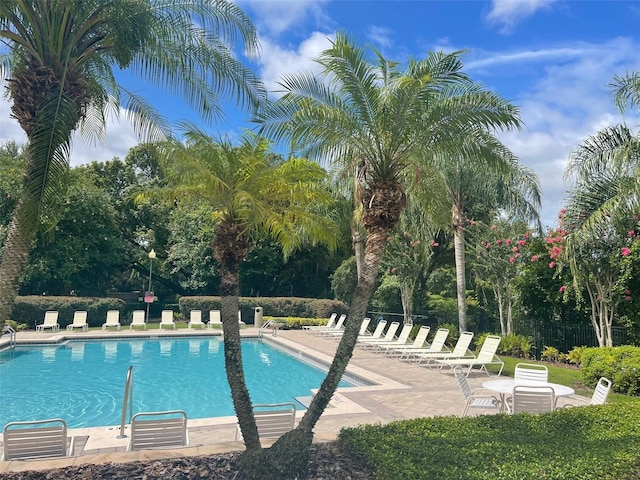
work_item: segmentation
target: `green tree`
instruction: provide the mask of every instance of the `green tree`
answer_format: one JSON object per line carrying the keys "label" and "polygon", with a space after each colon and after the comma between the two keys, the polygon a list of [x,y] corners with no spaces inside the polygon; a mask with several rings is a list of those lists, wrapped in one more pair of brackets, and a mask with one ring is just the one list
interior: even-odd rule
{"label": "green tree", "polygon": [[424,164],[439,152],[449,151],[450,155],[470,155],[479,148],[472,141],[462,142],[455,139],[471,137],[490,128],[512,128],[520,125],[516,108],[493,93],[472,82],[462,70],[461,53],[429,53],[425,60],[411,60],[403,72],[398,63],[387,59],[378,51],[369,52],[357,46],[343,33],[339,33],[331,46],[316,59],[323,70],[323,79],[310,73],[287,76],[282,82],[284,95],[276,102],[265,106],[256,117],[261,133],[280,141],[290,137],[292,147],[308,157],[332,162],[350,172],[357,172],[355,179],[362,194],[354,196],[361,202],[353,207],[356,211],[362,206],[362,224],[367,233],[363,264],[348,315],[348,320],[328,374],[297,428],[281,437],[272,448],[290,460],[289,476],[294,476],[306,463],[313,435],[312,430],[331,398],[353,352],[359,328],[374,290],[380,263],[389,231],[395,227],[406,204],[406,179],[420,177],[411,171],[424,169]]}
{"label": "green tree", "polygon": [[221,313],[224,337],[225,367],[235,409],[246,447],[242,462],[245,476],[256,470],[267,472],[258,478],[281,478],[271,453],[262,449],[243,372],[240,337],[237,316],[240,287],[240,267],[253,247],[255,238],[269,236],[281,246],[286,257],[302,245],[322,243],[335,248],[336,229],[328,215],[333,199],[327,186],[325,171],[316,163],[296,157],[284,162],[269,153],[267,140],[247,134],[240,146],[234,146],[227,142],[217,143],[196,127],[191,126],[185,133],[186,145],[176,141],[168,142],[163,149],[164,186],[144,194],[161,196],[179,204],[209,205],[211,213],[201,221],[213,223],[215,229],[211,240],[214,256],[218,264],[220,279]]}
{"label": "green tree", "polygon": [[479,155],[463,156],[446,156],[436,157],[436,170],[441,176],[445,186],[446,198],[451,215],[450,220],[453,229],[458,307],[459,332],[467,330],[465,236],[465,229],[471,222],[486,218],[489,222],[497,211],[512,218],[528,221],[539,221],[540,191],[538,178],[532,170],[520,164],[517,158],[504,146],[489,133],[474,141],[483,147]]}
{"label": "green tree", "polygon": [[26,162],[22,196],[14,211],[0,263],[0,319],[8,318],[37,231],[51,230],[59,217],[60,205],[56,201],[65,190],[71,133],[81,124],[83,132],[102,133],[107,110],[118,112],[121,105],[130,113],[136,131],[145,136],[159,136],[168,131],[166,123],[146,101],[120,86],[115,80],[114,68],[129,69],[155,85],[166,86],[171,92],[180,94],[207,120],[220,116],[219,92],[256,104],[263,98],[263,87],[235,57],[225,41],[233,41],[239,33],[250,51],[257,46],[256,33],[251,22],[239,8],[225,1],[189,0],[178,2],[167,0],[17,0],[0,2],[0,36],[7,51],[0,58],[0,74],[8,80],[7,93],[12,102],[11,114],[27,135]]}

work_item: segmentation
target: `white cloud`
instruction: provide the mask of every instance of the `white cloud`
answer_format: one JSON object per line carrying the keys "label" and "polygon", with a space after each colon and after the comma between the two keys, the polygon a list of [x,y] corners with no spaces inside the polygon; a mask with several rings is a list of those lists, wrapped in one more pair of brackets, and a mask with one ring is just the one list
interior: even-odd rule
{"label": "white cloud", "polygon": [[302,29],[307,27],[306,22],[310,16],[315,20],[316,25],[325,25],[330,21],[322,8],[330,0],[273,0],[269,1],[263,0],[239,0],[236,3],[247,12],[251,11],[255,14],[250,16],[259,32],[263,35],[277,36],[285,32],[290,33],[291,30]]}
{"label": "white cloud", "polygon": [[491,23],[501,25],[500,33],[508,33],[520,22],[524,19],[533,15],[539,10],[548,8],[553,3],[558,0],[492,0],[492,4],[491,9],[485,18]]}
{"label": "white cloud", "polygon": [[[330,42],[336,35],[332,33],[314,32],[297,46],[289,49],[279,45],[267,39],[261,39],[262,49],[262,55],[257,61],[260,68],[260,75],[268,91],[273,93],[283,89],[277,82],[281,81],[283,76],[288,74],[309,71],[315,73],[320,73],[320,66],[312,60],[318,57],[321,52],[330,47]],[[275,96],[280,95],[276,92]]]}
{"label": "white cloud", "polygon": [[[621,38],[599,45],[583,45],[577,48],[573,46],[548,51],[547,60],[539,69],[540,73],[529,89],[521,90],[513,101],[519,106],[526,128],[520,132],[511,132],[500,137],[525,164],[534,169],[540,178],[543,197],[542,220],[544,225],[551,226],[556,223],[557,214],[562,207],[567,188],[563,177],[570,154],[587,138],[606,126],[617,124],[622,120],[613,103],[610,91],[607,87],[614,74],[639,69],[635,54],[639,46],[630,40]],[[498,54],[484,60],[484,65],[494,64],[497,57],[505,67],[520,68],[525,59],[535,60],[541,57],[522,52],[508,55]],[[573,56],[553,55],[567,49],[577,53]],[[634,127],[639,123],[637,119],[627,118],[625,122]],[[511,58],[512,64],[505,63],[507,58]],[[554,58],[554,62],[547,61]]]}
{"label": "white cloud", "polygon": [[[75,166],[88,163],[92,161],[106,161],[116,157],[124,158],[130,148],[140,143],[131,127],[122,114],[120,119],[111,117],[107,119],[106,136],[99,142],[88,142],[76,131],[72,136],[70,158],[70,165]],[[0,145],[12,140],[20,144],[27,144],[27,138],[17,121],[9,117],[11,104],[3,96],[0,100]]]}
{"label": "white cloud", "polygon": [[393,43],[391,37],[393,32],[389,29],[384,27],[376,26],[372,25],[367,28],[366,36],[371,43],[376,47],[380,49],[388,49],[392,47]]}

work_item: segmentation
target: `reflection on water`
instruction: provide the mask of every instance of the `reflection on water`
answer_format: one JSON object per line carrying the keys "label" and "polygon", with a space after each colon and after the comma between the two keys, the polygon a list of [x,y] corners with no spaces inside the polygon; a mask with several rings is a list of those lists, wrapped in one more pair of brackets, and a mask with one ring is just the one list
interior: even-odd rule
{"label": "reflection on water", "polygon": [[200,346],[201,342],[198,340],[189,340],[189,356],[191,357],[200,355]]}
{"label": "reflection on water", "polygon": [[210,339],[209,342],[208,349],[208,353],[213,354],[217,353],[219,351],[220,341],[219,341],[215,339]]}
{"label": "reflection on water", "polygon": [[43,362],[47,363],[51,363],[55,362],[55,359],[57,347],[44,347],[42,350],[42,356]]}
{"label": "reflection on water", "polygon": [[160,340],[160,352],[162,356],[170,356],[171,354],[172,346],[173,342],[168,340]]}
{"label": "reflection on water", "polygon": [[83,343],[73,342],[70,344],[71,352],[71,360],[74,361],[83,361],[84,357],[84,350],[85,344]]}
{"label": "reflection on water", "polygon": [[143,351],[144,343],[140,341],[130,342],[131,355],[135,358],[141,356]]}
{"label": "reflection on water", "polygon": [[116,362],[115,361],[117,356],[118,344],[115,342],[106,342],[104,345],[105,360],[110,363]]}

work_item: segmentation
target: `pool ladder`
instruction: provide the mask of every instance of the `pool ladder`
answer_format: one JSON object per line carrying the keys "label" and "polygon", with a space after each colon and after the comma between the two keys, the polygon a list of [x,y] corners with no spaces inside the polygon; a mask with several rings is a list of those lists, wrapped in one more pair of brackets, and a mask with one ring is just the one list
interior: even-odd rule
{"label": "pool ladder", "polygon": [[121,419],[120,434],[117,438],[119,439],[128,437],[125,433],[126,415],[127,405],[129,405],[129,418],[133,417],[132,416],[133,400],[133,391],[132,387],[133,375],[133,366],[129,366],[126,377],[124,393],[123,404]]}
{"label": "pool ladder", "polygon": [[272,336],[277,336],[277,333],[278,325],[275,319],[270,319],[261,326],[259,330],[258,337],[260,339],[262,339],[264,335],[264,331],[269,328],[272,328]]}
{"label": "pool ladder", "polygon": [[16,344],[16,331],[9,325],[5,325],[2,329],[2,335],[3,335],[7,333],[10,335],[9,346],[10,348],[14,348]]}

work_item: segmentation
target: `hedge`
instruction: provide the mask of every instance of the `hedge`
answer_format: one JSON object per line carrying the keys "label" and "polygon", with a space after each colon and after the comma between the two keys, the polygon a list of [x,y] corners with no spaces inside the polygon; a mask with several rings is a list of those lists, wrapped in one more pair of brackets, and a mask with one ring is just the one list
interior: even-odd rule
{"label": "hedge", "polygon": [[[242,313],[243,322],[250,324],[254,324],[255,307],[263,307],[263,316],[280,317],[327,318],[333,313],[341,314],[348,312],[348,307],[345,303],[336,300],[292,297],[239,297],[239,307]],[[219,296],[184,296],[179,299],[180,313],[188,319],[190,310],[201,310],[204,315],[203,321],[208,321],[208,312],[205,316],[204,312],[220,309],[221,302]]]}
{"label": "hedge", "polygon": [[605,377],[612,381],[612,391],[631,395],[640,396],[640,347],[630,346],[619,346],[617,347],[598,347],[582,348],[580,358],[580,367],[583,377],[584,383],[593,387],[598,381],[600,377]]}
{"label": "hedge", "polygon": [[561,409],[543,415],[483,415],[475,417],[436,417],[343,429],[338,436],[339,444],[371,467],[377,480],[411,479],[416,480],[519,480],[524,479],[547,480],[615,480],[640,478],[640,401],[626,403]]}
{"label": "hedge", "polygon": [[59,312],[58,322],[62,330],[72,323],[74,312],[78,310],[86,310],[89,327],[101,326],[106,321],[106,311],[111,310],[120,310],[122,324],[128,315],[127,305],[123,300],[115,298],[87,297],[52,296],[18,296],[12,310],[12,316],[11,320],[28,325],[29,329],[35,329],[35,325],[43,323],[45,311],[55,310]]}

